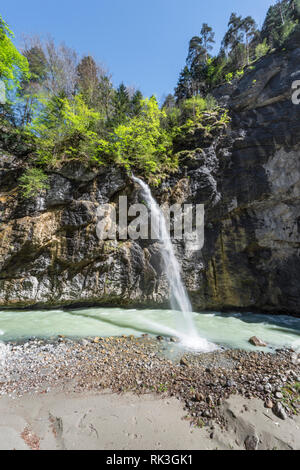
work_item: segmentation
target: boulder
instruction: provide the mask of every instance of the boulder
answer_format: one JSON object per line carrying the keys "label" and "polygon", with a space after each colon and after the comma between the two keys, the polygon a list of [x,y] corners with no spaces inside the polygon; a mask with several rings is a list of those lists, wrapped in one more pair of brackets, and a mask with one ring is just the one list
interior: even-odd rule
{"label": "boulder", "polygon": [[267,347],[267,343],[266,343],[255,336],[254,336],[249,339],[249,343],[257,347]]}

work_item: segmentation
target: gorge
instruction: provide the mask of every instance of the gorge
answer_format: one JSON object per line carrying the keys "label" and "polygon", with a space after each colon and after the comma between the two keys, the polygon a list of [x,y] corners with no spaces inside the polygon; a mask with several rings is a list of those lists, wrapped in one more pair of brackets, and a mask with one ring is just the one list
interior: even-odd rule
{"label": "gorge", "polygon": [[[161,2],[93,2],[93,8],[66,0],[58,11],[54,1],[46,8],[53,33],[70,41],[78,50],[45,36],[25,36],[22,44],[16,44],[19,33],[46,23],[43,6],[29,0],[16,11],[8,2],[3,10],[8,21],[10,7],[16,37],[0,13],[0,449],[62,450],[87,449],[130,451],[152,449],[168,458],[168,449],[213,450],[297,450],[300,445],[300,102],[300,0],[252,0],[240,7],[248,16],[231,13],[225,32],[202,22],[211,10],[214,20],[223,19],[231,3],[190,1],[188,5],[172,0]],[[180,41],[186,40],[191,35],[184,65],[179,73]],[[114,75],[97,59],[108,58]],[[163,87],[175,90],[163,97]],[[132,75],[140,87],[130,86]]]}
{"label": "gorge", "polygon": [[[225,131],[221,128],[205,135],[199,127],[187,140],[176,143],[180,154],[179,170],[166,179],[159,188],[154,188],[154,195],[159,202],[188,202],[205,204],[205,246],[199,253],[189,253],[180,242],[176,244],[175,249],[183,271],[183,278],[195,311],[216,310],[251,310],[298,315],[300,302],[299,212],[300,174],[299,144],[300,128],[300,107],[293,104],[291,98],[291,85],[298,75],[300,33],[298,28],[288,42],[284,51],[276,51],[262,58],[239,80],[216,89],[213,93],[219,102],[229,107],[231,122]],[[16,181],[23,170],[29,150],[23,142],[10,136],[6,127],[1,128],[1,160],[0,303],[0,307],[53,307],[83,305],[159,307],[168,305],[167,283],[161,265],[161,256],[155,243],[143,243],[129,241],[99,242],[95,232],[95,212],[100,203],[114,204],[119,195],[125,194],[131,202],[137,201],[137,191],[126,171],[116,167],[86,168],[81,163],[71,162],[49,173],[49,190],[30,200],[23,200],[16,189]]]}

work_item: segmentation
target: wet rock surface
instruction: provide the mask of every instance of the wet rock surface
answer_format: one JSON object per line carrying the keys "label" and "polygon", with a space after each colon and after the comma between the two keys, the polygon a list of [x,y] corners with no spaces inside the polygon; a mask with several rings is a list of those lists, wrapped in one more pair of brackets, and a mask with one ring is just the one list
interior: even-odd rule
{"label": "wet rock surface", "polygon": [[249,343],[255,346],[260,347],[266,347],[267,345],[267,343],[266,343],[260,339],[254,336],[249,339]]}

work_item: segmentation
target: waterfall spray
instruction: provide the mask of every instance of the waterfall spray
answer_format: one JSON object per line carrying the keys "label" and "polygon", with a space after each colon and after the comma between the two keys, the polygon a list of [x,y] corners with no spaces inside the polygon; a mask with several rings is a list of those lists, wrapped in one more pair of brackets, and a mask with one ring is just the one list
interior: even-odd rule
{"label": "waterfall spray", "polygon": [[155,199],[153,197],[149,186],[139,178],[132,176],[133,180],[140,185],[145,201],[151,212],[152,223],[155,225],[157,237],[160,243],[160,250],[163,261],[165,273],[169,282],[170,292],[170,300],[172,309],[180,312],[181,326],[182,331],[178,332],[178,336],[184,345],[193,349],[203,350],[207,351],[212,349],[212,345],[198,335],[196,327],[194,323],[192,312],[192,307],[185,287],[181,277],[181,269],[174,250],[164,215]]}

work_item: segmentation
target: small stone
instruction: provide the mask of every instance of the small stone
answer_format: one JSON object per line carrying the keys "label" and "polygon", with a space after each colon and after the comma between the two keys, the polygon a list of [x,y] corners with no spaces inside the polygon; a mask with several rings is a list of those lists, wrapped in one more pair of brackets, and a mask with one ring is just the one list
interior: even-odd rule
{"label": "small stone", "polygon": [[236,385],[236,383],[232,380],[228,380],[226,385],[230,388],[231,387],[235,387]]}
{"label": "small stone", "polygon": [[170,340],[170,342],[177,343],[179,342],[178,338],[174,337],[171,337]]}
{"label": "small stone", "polygon": [[180,364],[185,366],[189,366],[189,363],[185,357],[183,356],[180,361]]}
{"label": "small stone", "polygon": [[205,399],[204,395],[200,393],[196,393],[195,396],[195,401],[200,402],[204,401]]}
{"label": "small stone", "polygon": [[275,396],[277,399],[282,399],[283,398],[283,394],[281,392],[277,392],[276,391]]}
{"label": "small stone", "polygon": [[206,400],[209,405],[213,405],[214,404],[213,399],[211,395],[208,395]]}
{"label": "small stone", "polygon": [[249,451],[255,451],[258,449],[259,439],[256,435],[248,435],[244,442],[246,450]]}
{"label": "small stone", "polygon": [[277,402],[273,409],[272,408],[274,415],[283,420],[285,420],[287,419],[287,415],[285,410],[283,406],[280,402]]}
{"label": "small stone", "polygon": [[163,339],[163,337],[161,336],[157,336],[157,340],[160,341],[164,340]]}
{"label": "small stone", "polygon": [[267,347],[267,344],[258,338],[254,336],[249,339],[249,343],[257,347]]}
{"label": "small stone", "polygon": [[271,400],[267,400],[265,404],[265,407],[269,409],[272,409],[274,405],[272,401]]}

